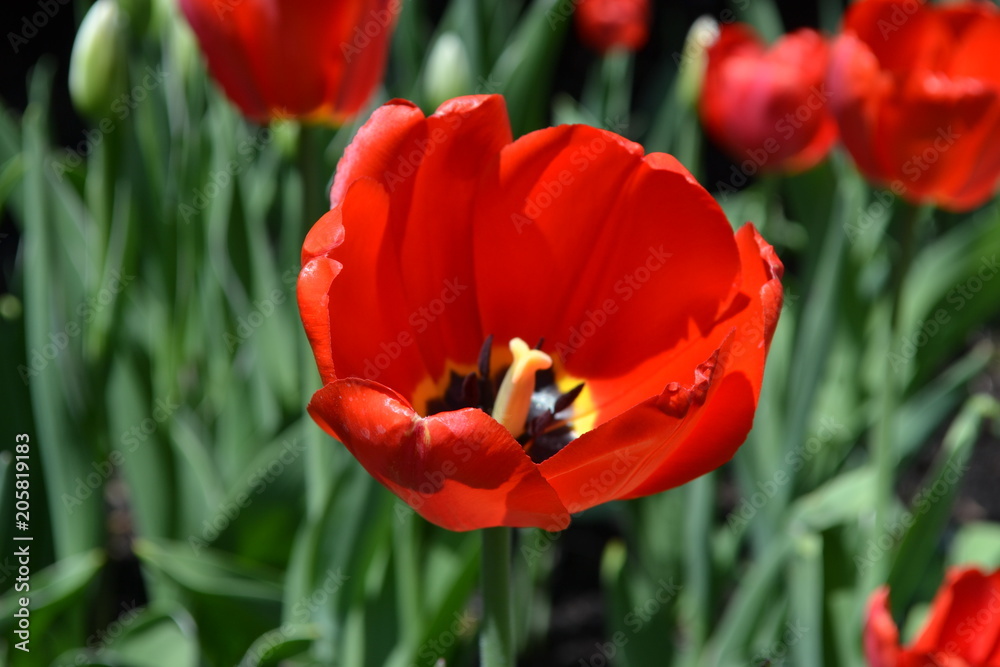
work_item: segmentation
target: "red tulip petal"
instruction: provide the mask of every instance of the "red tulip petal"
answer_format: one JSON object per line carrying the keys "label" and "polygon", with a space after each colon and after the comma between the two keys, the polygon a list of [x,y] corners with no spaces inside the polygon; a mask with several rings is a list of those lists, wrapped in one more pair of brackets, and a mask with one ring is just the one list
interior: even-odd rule
{"label": "red tulip petal", "polygon": [[898,180],[914,198],[925,201],[947,198],[948,194],[959,189],[967,182],[975,159],[982,149],[979,128],[1000,102],[995,92],[972,80],[953,81],[932,75],[921,78],[913,78],[907,86],[892,93],[881,107],[877,121],[879,136],[877,148],[881,165]]}
{"label": "red tulip petal", "polygon": [[474,364],[486,334],[480,328],[473,260],[473,227],[482,211],[474,198],[482,172],[494,163],[501,149],[512,141],[512,137],[504,99],[500,95],[458,97],[445,103],[425,121],[423,157],[412,179],[412,190],[402,186],[393,195],[393,204],[407,197],[406,218],[394,219],[395,231],[400,240],[400,259],[410,311],[410,320],[427,366],[435,379],[444,374],[446,361],[462,364]]}
{"label": "red tulip petal", "polygon": [[[480,330],[474,281],[472,246],[473,220],[478,213],[473,200],[483,170],[492,166],[500,149],[511,142],[511,132],[502,96],[482,95],[451,99],[426,120],[417,109],[401,101],[383,107],[359,133],[341,161],[331,193],[332,202],[340,201],[350,183],[359,178],[372,178],[381,183],[389,194],[389,235],[398,249],[398,266],[391,268],[407,278],[400,283],[406,304],[400,312],[405,324],[400,330],[420,354],[432,384],[445,376],[449,361],[452,365],[474,364],[485,335]],[[414,400],[410,385],[403,391]]]}
{"label": "red tulip petal", "polygon": [[[428,374],[408,321],[411,310],[407,301],[398,256],[398,240],[389,227],[389,197],[382,185],[365,177],[354,182],[339,206],[343,231],[335,231],[336,212],[329,213],[316,225],[320,228],[308,236],[304,252],[318,251],[329,239],[342,241],[322,254],[342,267],[330,284],[327,294],[327,316],[329,321],[329,353],[338,378],[355,377],[376,380],[409,397]],[[320,318],[322,311],[303,310],[303,317]],[[313,323],[306,325],[321,335],[324,325]],[[324,359],[325,349],[314,348],[318,359]],[[321,362],[321,372],[327,367]]]}
{"label": "red tulip petal", "polygon": [[884,170],[875,152],[877,120],[879,106],[891,89],[891,78],[881,71],[877,59],[867,46],[855,36],[847,34],[839,36],[833,45],[827,80],[831,95],[831,107],[838,121],[841,139],[849,151],[859,170],[870,180],[884,184],[893,177],[884,175]]}
{"label": "red tulip petal", "polygon": [[650,12],[649,0],[577,0],[575,11],[576,26],[581,39],[587,46],[602,54],[616,47],[634,51],[641,49],[646,43],[648,39]]}
{"label": "red tulip petal", "polygon": [[[1000,92],[1000,66],[994,56],[997,45],[1000,41],[1000,10],[986,2],[965,5],[947,7],[942,13],[945,19],[956,25],[953,29],[959,36],[954,42],[949,76],[956,79],[969,78],[984,82],[995,94]],[[949,193],[947,199],[941,201],[942,206],[954,210],[969,210],[982,204],[995,194],[1000,174],[1000,104],[994,102],[987,119],[982,121],[974,139],[979,148],[978,154],[970,159],[972,167],[965,184]]]}
{"label": "red tulip petal", "polygon": [[[516,335],[530,341],[545,337],[547,347],[563,360],[570,375],[583,378],[617,377],[686,336],[691,325],[707,330],[730,295],[738,267],[731,229],[716,203],[673,158],[656,153],[640,160],[638,147],[600,130],[581,126],[540,131],[520,139],[501,155],[501,174],[494,180],[487,179],[479,200],[483,214],[475,233],[477,282],[484,331],[504,341]],[[703,258],[712,256],[712,270],[707,272]],[[664,215],[663,201],[670,201],[670,212]]]}
{"label": "red tulip petal", "polygon": [[991,84],[995,88],[1000,88],[1000,64],[995,57],[997,44],[1000,43],[1000,12],[995,5],[985,3],[970,3],[961,5],[953,5],[939,10],[942,19],[950,23],[955,37],[952,42],[950,54],[950,67],[945,71],[951,78],[972,78]]}
{"label": "red tulip petal", "polygon": [[340,440],[371,475],[430,521],[448,530],[463,531],[502,525],[558,530],[566,527],[569,518],[565,507],[509,432],[480,410],[468,409],[421,418],[400,395],[376,383],[359,380],[339,380],[329,384],[315,394],[308,408],[311,415],[329,434]]}
{"label": "red tulip petal", "polygon": [[917,3],[904,0],[867,0],[851,4],[845,16],[843,28],[845,33],[853,33],[869,47],[883,68],[904,77],[913,72],[934,70],[941,71],[941,67],[947,62],[952,47],[950,30],[931,10]]}
{"label": "red tulip petal", "polygon": [[889,604],[889,589],[883,586],[874,592],[869,601],[867,617],[864,630],[864,645],[865,655],[870,667],[902,667],[897,663],[900,652],[898,629],[891,615]]}
{"label": "red tulip petal", "polygon": [[[656,353],[639,365],[613,377],[573,374],[586,379],[591,407],[597,414],[591,421],[596,426],[649,397],[657,395],[669,383],[689,376],[691,370],[714,353],[735,328],[734,348],[739,357],[756,358],[758,343],[769,344],[780,311],[782,294],[780,282],[782,267],[768,244],[761,239],[752,225],[747,225],[737,233],[737,244],[740,249],[743,275],[734,282],[739,291],[730,299],[727,310],[713,325],[704,331],[692,326],[683,340]],[[760,368],[752,368],[754,396],[759,392],[759,375],[766,347],[759,350]],[[589,414],[582,405],[573,417],[577,420]],[[565,364],[572,370],[572,355]],[[615,351],[609,350],[605,353],[612,356]],[[589,345],[588,340],[580,350]]]}
{"label": "red tulip petal", "polygon": [[[396,22],[403,6],[403,0],[363,0],[347,35],[335,45],[340,57],[329,58],[326,62],[328,74],[325,99],[328,107],[352,115],[362,108],[371,96],[373,90],[382,79],[389,53],[389,45]],[[315,13],[320,7],[310,0],[302,0],[310,11],[302,12],[306,22],[323,22],[322,14]],[[329,11],[336,11],[343,3],[331,3]],[[322,44],[329,48],[329,36],[321,36]],[[333,81],[341,82],[335,88]],[[297,49],[285,49],[292,52]]]}
{"label": "red tulip petal", "polygon": [[375,110],[369,120],[362,126],[346,149],[337,166],[335,178],[330,193],[331,207],[336,206],[344,197],[351,184],[360,178],[366,177],[379,182],[388,189],[390,185],[385,181],[390,174],[395,176],[407,162],[403,146],[409,147],[414,131],[423,124],[424,114],[414,103],[404,100],[394,99]]}
{"label": "red tulip petal", "polygon": [[709,59],[700,100],[700,113],[707,132],[739,162],[751,160],[752,169],[765,171],[803,169],[813,166],[827,154],[836,139],[836,124],[828,107],[829,93],[824,86],[830,47],[817,31],[805,29],[785,35],[766,52],[755,34],[740,24],[723,26],[718,40],[708,49]]}
{"label": "red tulip petal", "polygon": [[499,162],[485,175],[476,201],[477,213],[474,234],[477,296],[481,311],[482,331],[503,342],[517,336],[533,342],[558,330],[565,304],[575,295],[580,281],[602,264],[603,247],[612,229],[609,219],[622,188],[641,162],[642,148],[611,133],[585,126],[559,126],[527,134],[503,149]]}
{"label": "red tulip petal", "polygon": [[988,576],[975,568],[951,570],[934,599],[925,628],[912,647],[913,652],[944,653],[960,657],[971,665],[986,665],[988,659],[996,655],[1000,634],[1000,570]]}
{"label": "red tulip petal", "polygon": [[[288,0],[279,7],[274,2],[252,1],[220,4],[214,0],[181,0],[182,9],[197,36],[213,74],[230,98],[249,117],[263,121],[282,115],[336,120],[357,112],[367,99],[380,79],[386,56],[386,46],[398,12],[389,0],[361,0],[349,3],[315,3],[304,0]],[[356,48],[358,39],[354,30],[366,30],[363,48]],[[286,48],[289,39],[295,39],[296,48]]]}
{"label": "red tulip petal", "polygon": [[977,133],[978,154],[971,159],[972,168],[967,177],[967,182],[953,191],[939,198],[941,207],[956,211],[967,211],[978,207],[990,200],[997,193],[1000,182],[1000,104],[995,104],[989,113],[990,118],[981,123],[982,127]]}
{"label": "red tulip petal", "polygon": [[[322,381],[326,383],[335,379],[336,374],[331,345],[331,326],[328,295],[332,283],[342,268],[339,263],[324,257],[316,257],[303,266],[298,278],[297,295],[300,314],[308,338],[312,347]],[[340,214],[338,209],[332,213]]]}
{"label": "red tulip petal", "polygon": [[[571,298],[564,302],[562,322],[547,336],[562,359],[569,374],[585,379],[617,378],[649,358],[675,347],[695,330],[704,333],[711,328],[739,282],[739,259],[732,229],[718,204],[673,157],[655,152],[643,160],[623,188],[615,208],[606,219],[605,225],[590,254],[588,267],[577,269],[577,284]],[[609,302],[615,302],[614,312],[580,344],[572,345],[572,331],[581,331],[595,309],[610,311]],[[668,212],[664,211],[663,202],[671,202]],[[707,358],[711,351],[707,351],[695,364]],[[673,378],[660,376],[664,384]]]}
{"label": "red tulip petal", "polygon": [[[780,282],[782,267],[770,246],[764,242],[752,225],[745,225],[737,234],[743,270],[742,289],[729,310],[712,331],[703,338],[691,341],[681,355],[663,364],[675,378],[682,371],[684,359],[709,350],[714,341],[720,341],[722,351],[716,371],[721,377],[715,397],[704,406],[684,441],[668,459],[627,497],[640,497],[672,488],[713,470],[731,459],[750,431],[762,384],[766,354],[780,313],[783,292]],[[727,348],[723,343],[724,339],[731,341]]]}
{"label": "red tulip petal", "polygon": [[613,500],[629,496],[672,456],[677,454],[695,425],[699,412],[714,399],[721,384],[721,374],[716,374],[718,357],[728,354],[730,337],[720,350],[694,370],[694,381],[684,385],[674,382],[667,385],[661,393],[638,404],[595,429],[585,433],[537,467],[569,510],[574,513]]}
{"label": "red tulip petal", "polygon": [[[781,309],[780,263],[752,225],[745,225],[736,236],[742,265],[742,289],[715,328],[656,358],[659,368],[647,364],[614,382],[587,381],[602,413],[598,428],[582,435],[540,467],[572,512],[617,498],[639,497],[677,486],[713,469],[730,459],[749,433],[762,380],[764,360]],[[697,357],[711,360],[694,372],[696,383],[686,390],[680,385],[697,365]],[[621,474],[607,473],[609,458]],[[675,381],[668,384],[660,379],[665,375]],[[662,409],[665,402],[673,409]]]}

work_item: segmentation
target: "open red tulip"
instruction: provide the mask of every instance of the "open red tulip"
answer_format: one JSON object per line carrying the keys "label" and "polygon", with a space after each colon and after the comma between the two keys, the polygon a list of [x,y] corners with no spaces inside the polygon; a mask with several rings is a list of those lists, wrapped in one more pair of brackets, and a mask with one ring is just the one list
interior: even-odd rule
{"label": "open red tulip", "polygon": [[630,51],[639,51],[648,41],[651,12],[649,0],[578,0],[575,10],[576,28],[582,42],[592,49],[600,53],[605,53],[615,48],[620,48]]}
{"label": "open red tulip", "polygon": [[207,59],[209,70],[231,100],[247,117],[262,122],[275,118],[298,118],[317,122],[340,123],[360,110],[382,78],[391,34],[404,0],[180,0],[180,5]]}
{"label": "open red tulip", "polygon": [[813,30],[803,29],[785,35],[768,49],[751,28],[742,24],[726,24],[721,27],[718,38],[708,49],[708,61],[701,91],[699,110],[703,126],[711,138],[734,159],[741,162],[745,173],[805,170],[817,164],[828,154],[837,138],[837,125],[829,107],[829,94],[824,85],[830,48],[823,36]]}
{"label": "open red tulip", "polygon": [[898,629],[891,615],[889,604],[889,590],[884,587],[877,590],[870,600],[864,638],[865,653],[870,667],[1000,667],[1000,570],[987,574],[975,568],[956,568],[950,570],[945,581],[936,594],[922,632],[912,645],[905,647],[900,646]]}
{"label": "open red tulip", "polygon": [[455,531],[505,525],[562,529],[571,514],[614,499],[639,497],[676,486],[726,463],[745,439],[755,411],[767,350],[782,305],[781,262],[750,224],[735,234],[715,201],[671,155],[644,154],[642,147],[612,133],[586,126],[558,126],[513,139],[501,96],[472,96],[449,100],[428,118],[410,102],[395,100],[378,109],[355,137],[338,166],[331,193],[332,209],[313,226],[304,243],[298,289],[299,308],[324,383],[307,408],[317,423],[346,446],[370,474],[432,522]]}
{"label": "open red tulip", "polygon": [[936,5],[898,0],[865,0],[851,5],[844,19],[843,32],[834,45],[828,82],[843,141],[864,176],[916,203],[932,203],[947,209],[959,211],[975,208],[994,196],[1000,176],[1000,62],[993,56],[1000,36],[1000,10],[986,2]]}

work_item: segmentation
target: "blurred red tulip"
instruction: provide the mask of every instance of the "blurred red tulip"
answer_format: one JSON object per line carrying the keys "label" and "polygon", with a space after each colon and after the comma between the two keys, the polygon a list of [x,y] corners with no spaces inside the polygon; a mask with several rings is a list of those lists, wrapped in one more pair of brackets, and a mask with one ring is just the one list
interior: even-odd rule
{"label": "blurred red tulip", "polygon": [[747,436],[754,415],[768,346],[782,305],[781,263],[751,224],[734,233],[717,203],[672,156],[656,153],[644,156],[642,147],[615,134],[587,126],[560,126],[533,132],[514,142],[502,96],[476,96],[451,99],[428,118],[413,104],[397,99],[378,109],[346,150],[331,190],[332,210],[319,220],[305,239],[298,288],[299,309],[325,386],[314,395],[308,411],[327,432],[341,441],[372,475],[431,522],[456,531],[502,525],[563,529],[571,514],[611,500],[649,495],[684,483],[727,462]]}
{"label": "blurred red tulip", "polygon": [[975,208],[993,197],[1000,175],[1000,61],[994,55],[1000,40],[1000,11],[988,2],[938,5],[892,0],[867,0],[851,5],[845,18],[842,35],[835,41],[828,80],[843,140],[864,176],[917,203],[931,203],[957,211]]}
{"label": "blurred red tulip", "polygon": [[614,48],[622,48],[629,51],[639,51],[648,41],[651,14],[649,0],[579,0],[575,10],[576,27],[582,42],[592,49],[602,54]]}
{"label": "blurred red tulip", "polygon": [[273,118],[298,118],[318,122],[339,123],[358,112],[381,80],[391,34],[403,0],[180,0],[181,7],[196,35],[208,62],[209,69],[230,99],[247,117],[263,122]]}
{"label": "blurred red tulip", "polygon": [[803,29],[784,36],[768,49],[748,25],[728,24],[722,27],[718,39],[708,50],[708,62],[702,87],[699,109],[702,123],[710,137],[734,159],[743,163],[745,175],[752,175],[758,171],[800,171],[814,166],[827,155],[837,138],[836,122],[829,110],[829,93],[824,85],[830,46],[817,31]]}
{"label": "blurred red tulip", "polygon": [[900,647],[898,629],[890,614],[888,589],[884,587],[875,592],[870,601],[864,636],[864,648],[870,667],[1000,667],[1000,570],[986,574],[974,568],[956,568],[949,571],[945,582],[937,592],[921,634],[910,647]]}

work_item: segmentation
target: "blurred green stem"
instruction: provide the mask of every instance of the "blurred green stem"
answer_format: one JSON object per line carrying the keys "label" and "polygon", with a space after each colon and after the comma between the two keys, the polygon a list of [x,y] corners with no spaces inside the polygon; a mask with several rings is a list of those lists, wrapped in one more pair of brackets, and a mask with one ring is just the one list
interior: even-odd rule
{"label": "blurred green stem", "polygon": [[596,63],[583,93],[582,103],[596,118],[600,126],[619,134],[625,134],[628,128],[631,98],[633,56],[626,51],[621,49],[612,51]]}
{"label": "blurred green stem", "polygon": [[[321,152],[318,144],[319,138],[316,128],[304,124],[299,127],[297,151],[297,167],[301,180],[302,195],[301,220],[291,222],[301,227],[300,242],[310,226],[323,214],[324,200],[321,183]],[[306,477],[307,509],[310,516],[317,516],[324,506],[329,492],[332,448],[317,429],[312,429],[307,441],[306,460]],[[299,360],[301,397],[303,407],[318,386],[315,381],[314,360],[304,336],[300,331],[298,352]]]}
{"label": "blurred green stem", "polygon": [[481,667],[514,667],[514,648],[510,565],[511,529],[506,527],[483,529],[482,569],[483,625],[480,643]]}
{"label": "blurred green stem", "polygon": [[[904,283],[912,262],[919,209],[899,199],[898,215],[900,234],[900,255],[894,267],[890,297],[889,330],[886,342],[885,367],[886,373],[872,445],[875,459],[877,493],[873,537],[877,540],[881,529],[888,524],[893,492],[893,472],[895,464],[894,430],[895,414],[901,403],[904,383],[890,362],[892,346],[903,332],[903,324],[900,319],[901,305]],[[883,582],[888,570],[886,559],[882,559],[872,567],[868,584]]]}
{"label": "blurred green stem", "polygon": [[393,544],[396,574],[398,579],[397,598],[397,606],[402,611],[401,620],[404,641],[411,647],[416,648],[419,642],[423,624],[423,615],[420,602],[421,598],[419,586],[421,578],[418,566],[418,551],[416,542],[417,516],[414,512],[397,519],[394,524]]}
{"label": "blurred green stem", "polygon": [[304,225],[309,226],[325,212],[325,199],[322,192],[321,180],[322,158],[319,143],[321,138],[317,128],[303,124],[299,128],[297,155],[297,162],[302,180]]}

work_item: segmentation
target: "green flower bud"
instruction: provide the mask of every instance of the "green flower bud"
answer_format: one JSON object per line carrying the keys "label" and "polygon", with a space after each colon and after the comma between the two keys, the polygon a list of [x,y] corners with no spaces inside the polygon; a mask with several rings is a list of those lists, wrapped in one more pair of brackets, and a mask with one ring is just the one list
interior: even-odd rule
{"label": "green flower bud", "polygon": [[423,83],[425,98],[429,107],[435,108],[448,99],[470,93],[472,89],[472,76],[468,53],[464,44],[459,36],[452,32],[445,32],[440,35],[432,48],[425,68]]}
{"label": "green flower bud", "polygon": [[702,83],[707,65],[707,50],[719,37],[719,25],[711,16],[701,16],[692,25],[688,32],[682,53],[675,56],[679,68],[678,83],[678,90],[679,98],[685,105],[696,107],[698,103]]}
{"label": "green flower bud", "polygon": [[69,76],[69,89],[73,104],[80,113],[95,119],[107,115],[112,101],[124,91],[126,79],[127,47],[124,25],[124,16],[116,0],[97,0],[86,14],[78,30],[71,54]]}
{"label": "green flower bud", "polygon": [[118,0],[122,9],[128,20],[129,27],[133,35],[140,35],[145,31],[150,21],[152,9],[151,4],[151,0]]}

